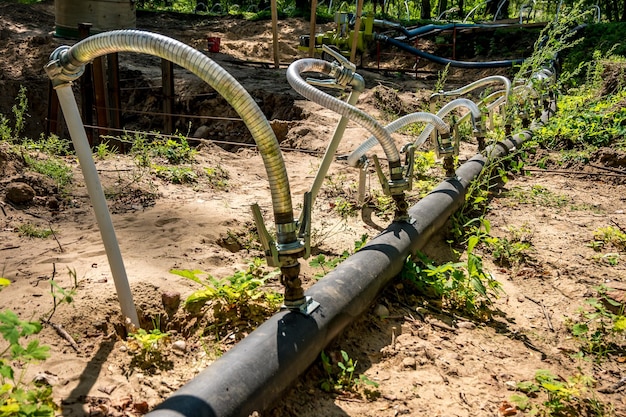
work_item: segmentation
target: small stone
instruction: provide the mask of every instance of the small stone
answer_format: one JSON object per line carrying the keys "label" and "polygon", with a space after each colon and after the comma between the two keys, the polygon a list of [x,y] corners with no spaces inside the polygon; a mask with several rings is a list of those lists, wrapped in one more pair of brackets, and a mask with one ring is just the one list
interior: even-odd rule
{"label": "small stone", "polygon": [[178,309],[181,301],[181,294],[176,291],[164,291],[161,295],[162,299],[162,303],[167,312],[170,314]]}
{"label": "small stone", "polygon": [[126,352],[128,351],[128,347],[125,345],[123,345],[119,347],[119,350],[122,352]]}
{"label": "small stone", "polygon": [[463,329],[471,330],[475,328],[477,326],[473,323],[468,321],[461,321],[457,323],[457,327]]}
{"label": "small stone", "polygon": [[389,317],[390,313],[387,307],[381,304],[379,304],[375,307],[374,312],[374,314],[380,318],[385,318]]}
{"label": "small stone", "polygon": [[415,358],[411,357],[407,357],[403,359],[402,363],[402,367],[405,369],[415,369],[416,367],[416,362]]}
{"label": "small stone", "polygon": [[504,384],[509,391],[513,391],[517,390],[517,384],[515,381],[511,380],[507,381]]}
{"label": "small stone", "polygon": [[7,199],[13,203],[18,204],[23,204],[31,202],[35,196],[35,192],[33,188],[27,184],[22,182],[15,182],[8,185],[6,191],[6,195]]}
{"label": "small stone", "polygon": [[178,340],[172,344],[172,349],[176,350],[180,352],[185,352],[186,350],[186,342],[183,340]]}

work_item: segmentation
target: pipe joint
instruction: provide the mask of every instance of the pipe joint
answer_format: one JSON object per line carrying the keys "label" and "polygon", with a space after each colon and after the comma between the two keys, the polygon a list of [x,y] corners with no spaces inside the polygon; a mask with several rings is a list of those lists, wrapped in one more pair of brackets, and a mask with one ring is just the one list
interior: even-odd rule
{"label": "pipe joint", "polygon": [[45,65],[44,69],[49,78],[52,80],[55,85],[72,82],[79,78],[84,73],[85,65],[81,64],[73,64],[69,58],[69,54],[70,46],[60,46],[53,51],[50,56],[50,61]]}

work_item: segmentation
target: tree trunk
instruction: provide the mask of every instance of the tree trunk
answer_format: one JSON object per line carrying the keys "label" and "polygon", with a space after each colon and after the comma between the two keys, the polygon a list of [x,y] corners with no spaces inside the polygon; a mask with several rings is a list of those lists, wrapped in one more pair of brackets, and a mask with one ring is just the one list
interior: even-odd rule
{"label": "tree trunk", "polygon": [[466,17],[465,16],[464,9],[464,0],[459,0],[458,3],[459,10],[458,15],[462,18]]}
{"label": "tree trunk", "polygon": [[427,20],[431,19],[431,11],[430,0],[422,0],[421,3],[421,19]]}
{"label": "tree trunk", "polygon": [[310,1],[308,0],[295,0],[295,8],[298,10],[302,11],[304,16],[309,16],[310,14]]}
{"label": "tree trunk", "polygon": [[626,22],[626,0],[624,0],[622,11],[622,14],[620,20],[622,22]]}
{"label": "tree trunk", "polygon": [[438,6],[438,10],[437,15],[439,16],[443,14],[446,11],[447,7],[447,0],[439,0]]}

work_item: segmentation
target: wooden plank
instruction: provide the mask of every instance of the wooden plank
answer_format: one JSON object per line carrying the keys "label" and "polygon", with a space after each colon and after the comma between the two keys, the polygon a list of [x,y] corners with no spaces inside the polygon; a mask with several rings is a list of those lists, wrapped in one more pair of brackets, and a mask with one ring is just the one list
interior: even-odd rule
{"label": "wooden plank", "polygon": [[163,58],[161,63],[162,71],[162,84],[163,102],[164,124],[164,133],[169,134],[173,133],[174,129],[173,111],[174,105],[174,68],[172,62],[164,59]]}
{"label": "wooden plank", "polygon": [[361,20],[364,0],[358,0],[357,3],[356,20],[353,35],[352,41],[352,45],[350,57],[350,61],[356,65],[356,52],[358,41],[361,24]]}
{"label": "wooden plank", "polygon": [[310,28],[309,53],[309,57],[315,57],[315,45],[316,23],[316,18],[317,0],[311,0],[311,9]]}
{"label": "wooden plank", "polygon": [[277,70],[280,65],[278,36],[277,23],[278,16],[277,13],[277,0],[271,0],[271,12],[272,24],[273,46],[273,51],[274,65]]}

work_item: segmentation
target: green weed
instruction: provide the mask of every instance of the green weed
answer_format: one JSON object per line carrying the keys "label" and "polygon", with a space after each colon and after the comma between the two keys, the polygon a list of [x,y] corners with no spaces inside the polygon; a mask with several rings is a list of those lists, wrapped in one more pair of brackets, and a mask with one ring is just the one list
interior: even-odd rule
{"label": "green weed", "polygon": [[512,199],[521,204],[529,204],[551,208],[561,208],[570,203],[570,198],[562,194],[559,194],[552,191],[541,185],[534,185],[529,189],[525,189],[521,187],[512,187],[512,189],[504,193],[504,196]]}
{"label": "green weed", "polygon": [[[519,409],[532,415],[546,417],[559,416],[563,417],[590,416],[604,417],[614,415],[611,408],[596,399],[593,389],[596,381],[588,376],[579,374],[566,380],[555,375],[548,370],[536,370],[534,380],[522,381],[517,384],[517,390],[521,393],[513,395],[510,399]],[[541,404],[535,404],[531,398],[540,397],[544,400]]]}
{"label": "green weed", "polygon": [[26,223],[18,226],[18,232],[20,236],[31,238],[36,238],[43,239],[47,238],[52,235],[53,235],[54,231],[49,228],[41,228],[34,225],[30,223]]}
{"label": "green weed", "polygon": [[266,272],[262,267],[264,261],[257,258],[248,264],[247,270],[235,272],[232,276],[221,279],[217,279],[203,271],[197,270],[173,270],[169,272],[191,280],[201,285],[202,289],[194,291],[185,301],[185,307],[190,313],[197,314],[204,311],[204,306],[211,304],[214,323],[207,329],[221,337],[232,333],[241,333],[246,328],[255,327],[262,322],[282,304],[282,295],[272,290],[263,289],[264,284],[271,278],[277,275],[279,271]]}
{"label": "green weed", "polygon": [[414,285],[423,295],[438,301],[442,308],[459,311],[478,318],[483,318],[489,315],[489,309],[493,302],[498,296],[501,290],[501,284],[492,277],[483,267],[482,258],[475,254],[474,250],[480,238],[475,235],[468,239],[466,252],[467,260],[463,262],[448,262],[441,265],[437,265],[425,255],[419,252],[413,260],[408,258],[401,273],[401,277]]}
{"label": "green weed", "polygon": [[519,228],[509,227],[509,237],[493,237],[489,236],[484,239],[486,245],[492,253],[495,264],[507,267],[518,266],[529,261],[531,256],[532,246],[531,240],[532,238],[532,232],[526,225]]}
{"label": "green weed", "polygon": [[193,183],[197,182],[197,175],[192,168],[184,166],[172,166],[156,165],[151,165],[158,177],[163,179],[174,184],[184,184]]}
{"label": "green weed", "polygon": [[[59,408],[54,402],[52,396],[52,387],[48,385],[39,386],[24,381],[28,365],[39,361],[43,361],[49,357],[49,347],[40,345],[39,340],[30,337],[37,334],[43,329],[40,323],[22,320],[13,312],[9,310],[0,312],[0,333],[7,344],[6,348],[0,352],[0,416],[10,417],[14,416],[35,417],[53,417]],[[1,278],[0,290],[9,283],[7,279]],[[26,345],[22,344],[28,338],[32,339]]]}
{"label": "green weed", "polygon": [[583,354],[593,355],[599,361],[612,354],[623,354],[626,350],[626,326],[625,305],[615,300],[608,295],[608,287],[597,287],[598,297],[585,300],[586,306],[579,309],[576,317],[567,320],[568,326],[573,336],[583,343],[582,350]]}
{"label": "green weed", "polygon": [[34,158],[25,153],[24,158],[26,163],[32,170],[46,176],[54,181],[60,190],[64,190],[71,182],[73,178],[72,170],[62,159],[51,157],[42,160]]}
{"label": "green weed", "polygon": [[228,186],[228,181],[229,177],[228,173],[225,169],[220,166],[215,167],[208,167],[204,168],[205,173],[208,177],[209,183],[212,187],[221,190],[225,190]]}
{"label": "green weed", "polygon": [[[349,392],[356,393],[361,387],[365,388],[369,387],[378,388],[378,383],[369,379],[366,375],[360,374],[357,378],[355,375],[357,361],[350,358],[347,352],[340,350],[341,358],[333,362],[329,356],[323,350],[321,353],[321,360],[326,376],[322,381],[320,386],[325,392],[344,393]],[[366,397],[371,398],[371,393],[365,393]]]}
{"label": "green weed", "polygon": [[149,331],[143,329],[139,329],[134,332],[129,333],[127,340],[127,345],[131,353],[135,355],[135,360],[137,365],[144,369],[154,366],[160,366],[163,362],[163,354],[165,347],[170,342],[170,335],[166,332],[162,332],[157,327]]}

